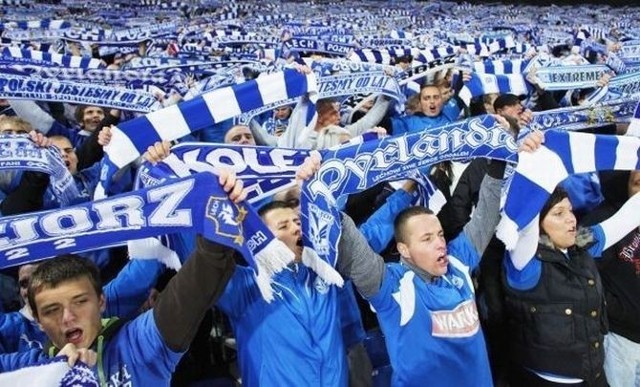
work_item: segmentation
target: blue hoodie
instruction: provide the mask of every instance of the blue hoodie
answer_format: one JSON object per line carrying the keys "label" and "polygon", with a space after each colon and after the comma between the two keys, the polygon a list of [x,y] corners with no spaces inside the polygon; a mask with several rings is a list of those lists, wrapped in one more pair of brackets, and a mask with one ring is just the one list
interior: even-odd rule
{"label": "blue hoodie", "polygon": [[275,276],[273,286],[275,298],[270,304],[263,299],[256,284],[253,269],[238,266],[217,305],[231,320],[238,346],[238,353],[243,385],[264,387],[297,386],[336,387],[347,386],[347,365],[339,318],[337,287],[328,285],[311,270],[301,264],[293,264]]}

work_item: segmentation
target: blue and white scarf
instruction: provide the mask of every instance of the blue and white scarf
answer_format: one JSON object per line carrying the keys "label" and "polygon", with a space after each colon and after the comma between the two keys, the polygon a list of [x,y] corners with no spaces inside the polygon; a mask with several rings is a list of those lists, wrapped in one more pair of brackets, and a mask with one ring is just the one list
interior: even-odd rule
{"label": "blue and white scarf", "polygon": [[621,49],[619,57],[626,63],[629,64],[640,63],[640,41],[635,41],[633,42],[627,42],[623,43]]}
{"label": "blue and white scarf", "polygon": [[237,204],[231,202],[213,174],[204,172],[156,186],[81,205],[66,207],[61,209],[0,218],[0,229],[7,230],[0,242],[0,268],[34,262],[66,253],[77,253],[118,245],[122,242],[181,232],[196,232],[208,239],[239,251],[255,271],[258,284],[266,300],[274,299],[269,285],[273,274],[281,270],[294,259],[293,253],[274,237],[252,208],[245,203]]}
{"label": "blue and white scarf", "polygon": [[[354,73],[325,76],[318,76],[317,99],[333,98],[344,96],[349,96],[357,93],[374,94],[382,94],[402,104],[405,98],[401,88],[395,78],[389,76],[384,72],[379,70],[365,71],[361,68],[356,66]],[[291,98],[287,100],[262,106],[247,113],[242,115],[239,122],[248,123],[251,118],[272,110],[279,106],[296,104],[297,98]],[[337,64],[333,64],[331,68],[336,68]],[[308,117],[306,121],[311,122],[311,118]],[[316,113],[314,109],[311,113]]]}
{"label": "blue and white scarf", "polygon": [[476,157],[485,157],[503,160],[515,161],[517,147],[513,138],[498,124],[492,116],[482,116],[435,129],[399,137],[388,137],[378,141],[371,141],[358,145],[343,147],[326,153],[319,171],[313,178],[303,183],[301,197],[302,230],[304,247],[302,261],[324,278],[332,277],[337,257],[337,244],[341,233],[340,216],[337,205],[338,199],[342,195],[359,192],[383,181],[409,178],[415,169],[423,169],[441,161],[452,160],[466,160]]}
{"label": "blue and white scarf", "polygon": [[459,96],[466,105],[470,104],[471,99],[490,93],[494,93],[503,94],[508,93],[516,95],[527,95],[534,89],[525,79],[524,75],[520,74],[511,74],[499,75],[472,73],[470,80],[466,82],[460,91]]}
{"label": "blue and white scarf", "polygon": [[0,98],[13,99],[25,99],[41,101],[65,102],[101,106],[140,112],[148,112],[159,109],[160,105],[153,95],[139,91],[82,83],[70,82],[46,79],[39,79],[25,76],[0,73]]}
{"label": "blue and white scarf", "polygon": [[97,190],[98,195],[104,195],[108,190],[111,178],[116,171],[138,158],[151,145],[158,141],[178,139],[190,133],[229,119],[262,106],[289,100],[294,97],[308,94],[313,101],[315,97],[317,85],[313,74],[303,75],[294,70],[286,70],[282,72],[270,74],[235,86],[217,89],[188,101],[180,103],[123,123],[112,129],[112,139],[109,145],[105,146],[105,156],[101,178],[104,189]]}
{"label": "blue and white scarf", "polygon": [[146,181],[145,186],[171,178],[188,176],[194,173],[203,172],[219,173],[220,168],[226,168],[236,173],[237,178],[243,180],[244,186],[248,193],[247,200],[251,203],[258,202],[284,189],[293,186],[296,172],[309,154],[309,150],[299,150],[283,148],[243,146],[238,145],[224,144],[182,143],[171,148],[171,156],[151,167],[148,163],[143,164],[139,178]]}
{"label": "blue and white scarf", "polygon": [[634,113],[630,121],[629,126],[627,130],[627,135],[631,135],[636,137],[640,137],[640,102],[636,107],[634,111]]}
{"label": "blue and white scarf", "polygon": [[569,90],[596,87],[598,81],[603,74],[610,72],[609,67],[604,65],[578,65],[574,66],[553,66],[541,68],[537,70],[536,75],[540,82],[542,88],[549,91],[560,90]]}
{"label": "blue and white scarf", "polygon": [[598,135],[550,130],[545,133],[545,141],[541,148],[532,153],[520,153],[517,167],[510,183],[502,212],[502,218],[497,228],[497,236],[504,242],[507,249],[512,250],[516,245],[519,238],[518,232],[535,219],[557,185],[571,174],[584,173],[606,170],[640,170],[640,138],[626,136]]}
{"label": "blue and white scarf", "polygon": [[169,88],[176,82],[181,82],[184,75],[178,70],[161,71],[135,70],[120,70],[90,69],[50,66],[28,65],[13,65],[0,69],[0,72],[21,75],[28,75],[35,78],[54,79],[62,81],[67,81],[83,83],[91,83],[101,85],[122,86],[131,89],[141,89],[145,85],[153,85],[163,88]]}
{"label": "blue and white scarf", "polygon": [[63,20],[58,20],[44,19],[42,20],[29,20],[15,21],[4,23],[0,23],[0,29],[11,29],[15,28],[20,29],[65,29],[71,27],[71,23],[67,21]]}
{"label": "blue and white scarf", "polygon": [[483,61],[475,62],[473,63],[474,71],[481,73],[501,75],[508,74],[522,74],[529,63],[529,61],[521,59],[515,59],[513,60],[503,60]]}
{"label": "blue and white scarf", "polygon": [[315,52],[344,57],[349,55],[356,46],[333,42],[328,42],[315,39],[309,39],[294,37],[292,37],[283,44],[289,52]]}
{"label": "blue and white scarf", "polygon": [[633,117],[636,110],[637,98],[632,97],[629,97],[602,103],[595,105],[584,104],[580,106],[554,109],[541,112],[534,112],[532,121],[521,131],[520,136],[523,137],[531,130],[561,129],[564,130],[580,130],[609,123],[629,121]]}
{"label": "blue and white scarf", "polygon": [[100,383],[94,373],[85,363],[77,362],[72,369],[68,366],[66,357],[56,357],[56,358],[38,365],[27,367],[15,371],[0,374],[0,384],[7,386],[48,386],[71,387],[99,387]]}
{"label": "blue and white scarf", "polygon": [[38,147],[26,136],[21,135],[0,135],[0,171],[25,170],[45,173],[50,176],[50,185],[54,193],[62,205],[69,205],[79,194],[73,178],[69,172],[62,158],[58,149],[54,147],[50,148]]}
{"label": "blue and white scarf", "polygon": [[4,47],[0,52],[0,56],[9,63],[23,63],[44,65],[48,64],[53,65],[73,68],[96,69],[105,67],[104,63],[97,59],[88,57],[67,55],[58,54],[29,49],[22,49],[18,47]]}

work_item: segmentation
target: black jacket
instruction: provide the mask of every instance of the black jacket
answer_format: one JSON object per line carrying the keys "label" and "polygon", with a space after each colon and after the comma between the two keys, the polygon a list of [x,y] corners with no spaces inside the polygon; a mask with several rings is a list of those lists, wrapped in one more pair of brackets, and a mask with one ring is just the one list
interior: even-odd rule
{"label": "black jacket", "polygon": [[[640,344],[640,232],[636,228],[611,247],[603,252],[603,256],[599,261],[599,268],[605,291],[609,321],[611,331]],[[590,225],[600,223],[616,213],[628,198],[627,187],[629,171],[609,171],[601,174],[602,191],[605,201],[594,210],[583,218],[583,224]]]}
{"label": "black jacket", "polygon": [[506,306],[508,331],[512,359],[521,366],[532,370],[583,379],[590,385],[603,374],[604,354],[603,341],[607,328],[603,289],[594,260],[584,247],[571,247],[568,251],[569,259],[559,250],[546,246],[540,243],[536,257],[542,263],[541,276],[537,285],[530,290],[517,290],[509,286],[505,280]]}

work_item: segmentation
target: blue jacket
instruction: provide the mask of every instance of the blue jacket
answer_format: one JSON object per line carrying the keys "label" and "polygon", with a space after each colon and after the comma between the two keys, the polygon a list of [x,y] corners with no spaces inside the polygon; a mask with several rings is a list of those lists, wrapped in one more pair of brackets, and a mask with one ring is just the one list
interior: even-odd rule
{"label": "blue jacket", "polygon": [[40,328],[37,322],[27,317],[22,310],[13,312],[0,314],[0,346],[3,353],[21,352],[33,349],[42,349],[44,344],[47,340],[47,336]]}
{"label": "blue jacket", "polygon": [[238,347],[239,362],[243,384],[250,387],[287,386],[325,386],[338,387],[347,385],[347,366],[342,335],[340,329],[337,293],[337,287],[328,285],[311,270],[300,264],[293,264],[275,276],[273,286],[276,299],[268,304],[262,297],[257,286],[253,269],[238,266],[217,305],[231,319]]}
{"label": "blue jacket", "polygon": [[421,113],[414,113],[416,114],[393,118],[392,119],[392,135],[395,136],[407,134],[411,133],[415,133],[445,125],[454,122],[448,116],[443,113],[435,117],[428,117]]}

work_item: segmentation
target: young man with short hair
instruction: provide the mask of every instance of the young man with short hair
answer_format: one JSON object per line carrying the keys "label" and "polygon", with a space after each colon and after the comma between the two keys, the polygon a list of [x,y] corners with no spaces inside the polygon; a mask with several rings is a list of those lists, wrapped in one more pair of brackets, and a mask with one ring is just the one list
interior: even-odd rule
{"label": "young man with short hair", "polygon": [[[430,379],[440,386],[493,386],[485,342],[480,325],[470,273],[478,266],[482,254],[494,233],[499,220],[500,189],[505,163],[492,161],[481,186],[480,199],[472,217],[458,237],[447,243],[438,218],[429,210],[423,207],[410,207],[399,214],[394,224],[397,247],[401,257],[400,263],[385,263],[383,258],[376,254],[348,216],[343,215],[338,255],[338,263],[345,256],[350,257],[349,264],[340,266],[340,272],[351,279],[361,294],[370,301],[377,314],[385,338],[393,371],[392,386],[422,386]],[[298,178],[307,179],[320,167],[319,157],[312,155],[298,171]],[[543,140],[541,134],[534,133],[524,140],[521,151],[534,151]]]}
{"label": "young man with short hair", "polygon": [[300,219],[299,210],[285,202],[274,201],[262,207],[258,212],[265,224],[278,240],[283,242],[295,254],[295,262],[274,276],[272,283],[275,299],[269,303],[264,300],[258,288],[253,270],[246,267],[237,267],[217,305],[231,320],[238,346],[238,356],[243,385],[250,386],[347,386],[347,368],[346,354],[341,333],[337,293],[339,288],[327,284],[314,272],[300,262],[302,254]]}
{"label": "young man with short hair", "polygon": [[[144,313],[131,321],[123,322],[117,319],[101,320],[101,313],[105,306],[98,269],[88,260],[72,255],[65,255],[42,263],[33,274],[29,286],[28,297],[34,316],[51,341],[45,351],[33,350],[19,354],[0,355],[0,372],[10,371],[31,365],[53,355],[67,344],[72,344],[81,349],[87,348],[94,349],[98,354],[97,374],[101,383],[141,385],[168,385],[173,371],[181,356],[188,348],[205,313],[219,297],[234,270],[234,250],[198,236],[195,251],[161,294],[155,308]],[[247,194],[233,174],[222,172],[219,181],[233,202],[243,201]]]}

